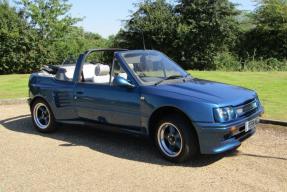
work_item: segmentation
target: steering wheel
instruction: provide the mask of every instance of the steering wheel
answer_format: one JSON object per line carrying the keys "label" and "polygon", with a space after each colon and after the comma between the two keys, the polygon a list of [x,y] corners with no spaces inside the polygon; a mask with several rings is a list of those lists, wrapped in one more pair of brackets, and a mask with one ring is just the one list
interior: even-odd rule
{"label": "steering wheel", "polygon": [[147,75],[143,72],[141,72],[137,74],[139,75],[137,76],[142,77],[147,77]]}

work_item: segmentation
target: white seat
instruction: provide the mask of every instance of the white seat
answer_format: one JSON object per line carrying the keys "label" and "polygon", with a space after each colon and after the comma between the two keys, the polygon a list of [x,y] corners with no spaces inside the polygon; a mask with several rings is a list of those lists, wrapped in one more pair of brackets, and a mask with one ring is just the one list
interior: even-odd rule
{"label": "white seat", "polygon": [[[117,75],[125,79],[128,79],[128,76],[126,72],[121,68],[121,73],[120,73]],[[134,64],[128,64],[131,70],[134,70]]]}
{"label": "white seat", "polygon": [[67,81],[71,81],[73,79],[75,68],[75,66],[60,66],[59,70],[57,71],[56,78],[60,80]]}
{"label": "white seat", "polygon": [[119,73],[118,76],[123,77],[121,78],[127,79],[127,73]]}
{"label": "white seat", "polygon": [[108,84],[110,81],[110,67],[107,65],[101,64],[97,64],[95,67],[94,73],[95,75],[93,77],[93,82],[95,83],[104,84]]}
{"label": "white seat", "polygon": [[131,69],[134,70],[134,64],[132,63],[130,63],[128,64]]}
{"label": "white seat", "polygon": [[64,68],[66,69],[66,73],[65,74],[68,80],[72,80],[74,75],[75,67],[76,66],[72,66]]}
{"label": "white seat", "polygon": [[85,81],[92,82],[94,78],[94,74],[96,66],[93,64],[86,63],[88,64],[84,64],[83,67],[83,72]]}

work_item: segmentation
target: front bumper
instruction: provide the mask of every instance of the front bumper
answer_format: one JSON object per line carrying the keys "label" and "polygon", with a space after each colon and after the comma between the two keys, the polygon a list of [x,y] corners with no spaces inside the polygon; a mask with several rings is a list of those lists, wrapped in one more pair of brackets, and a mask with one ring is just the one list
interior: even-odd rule
{"label": "front bumper", "polygon": [[[263,112],[263,108],[260,108],[258,111],[248,117],[229,123],[195,123],[194,125],[196,128],[198,135],[200,150],[202,154],[216,154],[224,152],[235,148],[241,145],[241,142],[248,138],[254,134],[256,130],[252,129],[245,133],[245,122],[246,122],[259,117]],[[231,129],[235,129],[237,130],[236,133],[231,134]]]}

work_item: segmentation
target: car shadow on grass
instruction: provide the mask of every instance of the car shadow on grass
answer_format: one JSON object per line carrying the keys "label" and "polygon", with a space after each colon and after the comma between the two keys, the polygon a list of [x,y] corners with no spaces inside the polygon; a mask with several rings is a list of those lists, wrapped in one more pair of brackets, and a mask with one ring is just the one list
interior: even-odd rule
{"label": "car shadow on grass", "polygon": [[238,155],[237,153],[229,152],[217,155],[201,155],[189,162],[181,164],[174,164],[167,161],[162,158],[152,143],[150,139],[138,136],[120,133],[108,132],[89,127],[64,125],[60,126],[57,132],[50,134],[46,134],[40,133],[33,128],[32,121],[30,115],[22,115],[24,116],[19,116],[8,119],[1,120],[0,124],[4,127],[12,131],[41,136],[58,140],[64,142],[58,146],[61,147],[65,147],[84,146],[96,151],[120,158],[136,161],[167,166],[201,167],[209,165],[214,163],[226,156]]}

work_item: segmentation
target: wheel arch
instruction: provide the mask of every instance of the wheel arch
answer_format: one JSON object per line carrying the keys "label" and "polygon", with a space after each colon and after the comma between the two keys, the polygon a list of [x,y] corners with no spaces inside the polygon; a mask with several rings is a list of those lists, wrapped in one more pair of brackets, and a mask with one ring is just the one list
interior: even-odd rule
{"label": "wheel arch", "polygon": [[176,107],[172,106],[162,106],[155,110],[151,115],[148,122],[148,127],[150,136],[152,136],[154,134],[156,122],[158,121],[158,119],[165,115],[170,114],[177,114],[184,118],[190,125],[191,130],[193,131],[197,139],[198,144],[199,144],[198,135],[197,131],[190,118],[185,112],[181,110]]}
{"label": "wheel arch", "polygon": [[46,100],[45,97],[38,95],[34,97],[30,100],[29,104],[30,108],[31,111],[31,108],[33,105],[35,101],[40,100],[44,100],[49,106],[47,107],[51,108],[51,107],[48,101],[47,102],[47,98]]}

